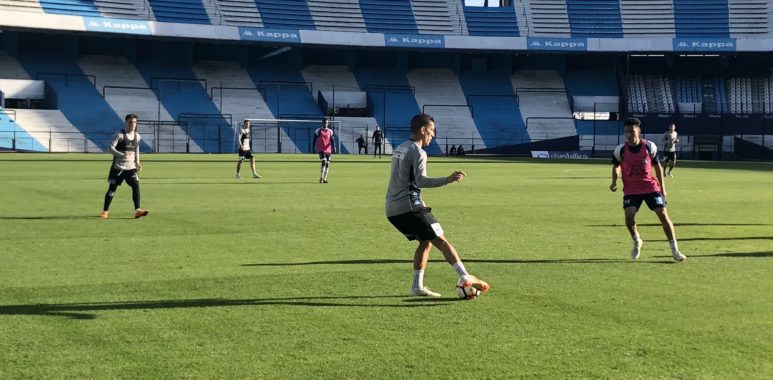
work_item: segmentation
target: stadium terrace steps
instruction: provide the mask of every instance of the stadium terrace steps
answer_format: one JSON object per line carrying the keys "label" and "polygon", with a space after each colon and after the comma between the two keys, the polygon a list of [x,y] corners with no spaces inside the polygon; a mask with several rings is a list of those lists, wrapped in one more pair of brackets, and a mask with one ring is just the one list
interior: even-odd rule
{"label": "stadium terrace steps", "polygon": [[637,0],[633,1],[621,1],[621,12],[622,24],[624,32],[627,37],[634,37],[654,35],[666,35],[673,36],[675,32],[673,5],[672,0]]}
{"label": "stadium terrace steps", "polygon": [[16,109],[16,115],[17,123],[31,136],[44,147],[45,151],[58,152],[102,152],[112,137],[112,133],[106,131],[90,132],[83,131],[78,128],[59,110]]}
{"label": "stadium terrace steps", "polygon": [[374,33],[387,33],[418,34],[418,27],[415,20],[412,7],[410,2],[401,0],[396,1],[382,0],[359,0],[361,10],[368,31]]}
{"label": "stadium terrace steps", "polygon": [[262,19],[254,0],[216,0],[216,5],[226,25],[256,27],[263,27]]}
{"label": "stadium terrace steps", "polygon": [[93,0],[40,0],[40,6],[46,13],[83,16],[101,17],[101,15]]}
{"label": "stadium terrace steps", "polygon": [[[131,113],[138,115],[140,124],[138,130],[143,136],[144,146],[153,146],[163,152],[181,151],[155,144],[152,138],[155,133],[144,122],[157,120],[164,121],[173,121],[174,117],[169,112],[159,101],[156,91],[150,88],[135,66],[131,64],[123,57],[95,56],[82,56],[77,62],[84,73],[97,76],[99,83],[98,91],[102,91],[103,98],[122,120],[125,115]],[[179,127],[165,126],[159,132],[163,133],[168,131],[170,135],[185,137],[185,132]],[[184,142],[178,142],[177,146],[184,146]],[[193,141],[194,149],[199,149]],[[124,87],[117,88],[112,86]]]}
{"label": "stadium terrace steps", "polygon": [[[510,76],[513,88],[519,99],[519,106],[531,141],[537,141],[577,135],[574,123],[571,119],[572,114],[566,91],[545,92],[519,91],[519,89],[537,88],[565,89],[565,84],[558,72],[550,70],[520,70]],[[543,117],[565,117],[568,119],[538,119]]]}
{"label": "stadium terrace steps", "polygon": [[441,145],[452,144],[462,138],[469,151],[471,141],[475,142],[477,148],[485,148],[483,140],[475,124],[465,96],[458,78],[450,69],[415,69],[409,72],[407,76],[410,84],[415,87],[416,91],[415,95],[418,106],[424,112],[433,116],[437,124],[436,142]]}
{"label": "stadium terrace steps", "polygon": [[157,21],[177,23],[204,24],[212,24],[207,9],[201,0],[147,0]]}
{"label": "stadium terrace steps", "polygon": [[308,0],[309,4],[309,9],[313,18],[317,30],[325,30],[351,32],[367,32],[364,19],[357,0]]}
{"label": "stadium terrace steps", "polygon": [[623,34],[620,4],[619,0],[566,0],[567,11],[571,32],[573,37],[587,37],[622,38]]}
{"label": "stadium terrace steps", "polygon": [[[342,147],[343,147],[342,151],[354,154],[358,153],[358,146],[355,140],[362,134],[368,145],[368,151],[372,154],[373,147],[370,138],[378,125],[378,123],[374,117],[336,117],[335,120],[340,122],[340,126],[338,138]],[[392,142],[386,141],[387,145]]]}
{"label": "stadium terrace steps", "polygon": [[149,10],[144,6],[144,1],[136,0],[95,0],[94,2],[100,12],[102,17],[129,19],[145,19],[149,18]]}
{"label": "stadium terrace steps", "polygon": [[256,5],[261,17],[264,27],[268,28],[285,29],[314,30],[315,26],[307,0],[285,0],[281,1],[269,0],[255,0]]}
{"label": "stadium terrace steps", "polygon": [[455,35],[461,34],[459,27],[458,16],[459,10],[456,6],[456,4],[449,1],[427,0],[412,0],[411,4],[418,32],[422,34]]}
{"label": "stadium terrace steps", "polygon": [[[204,61],[192,66],[197,77],[207,80],[212,101],[221,113],[232,115],[233,128],[239,128],[245,119],[271,119],[275,118],[246,70],[241,67],[236,63],[216,61]],[[222,92],[219,87],[223,87]]]}
{"label": "stadium terrace steps", "polygon": [[761,0],[729,0],[729,12],[730,34],[735,36],[740,35],[763,35],[768,33],[768,18],[772,9],[769,1]]}
{"label": "stadium terrace steps", "polygon": [[571,37],[571,30],[565,0],[531,0],[526,3],[525,11],[530,24],[531,36],[562,37]]}
{"label": "stadium terrace steps", "polygon": [[473,118],[476,126],[484,140],[486,146],[497,146],[521,144],[530,141],[527,131],[523,122],[523,118],[518,107],[513,89],[507,74],[495,74],[491,73],[483,74],[475,72],[464,72],[459,75],[459,80],[468,102],[473,110]]}
{"label": "stadium terrace steps", "polygon": [[464,6],[464,12],[469,36],[503,36],[516,37],[520,36],[519,25],[516,14],[515,9],[511,7],[492,7]]}
{"label": "stadium terrace steps", "polygon": [[305,81],[312,84],[312,95],[317,102],[318,91],[331,91],[334,89],[345,91],[361,91],[356,79],[346,66],[309,65],[307,65],[302,69],[302,74]]}
{"label": "stadium terrace steps", "polygon": [[43,12],[39,0],[0,0],[0,10],[26,11],[39,12]]}
{"label": "stadium terrace steps", "polygon": [[673,0],[673,4],[675,24],[675,30],[677,37],[711,36],[713,37],[722,36],[729,37],[729,13],[728,0]]}

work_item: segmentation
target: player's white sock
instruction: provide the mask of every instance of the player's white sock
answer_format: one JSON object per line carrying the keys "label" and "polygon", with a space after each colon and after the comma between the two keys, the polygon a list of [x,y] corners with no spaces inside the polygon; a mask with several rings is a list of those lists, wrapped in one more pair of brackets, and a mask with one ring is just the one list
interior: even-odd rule
{"label": "player's white sock", "polygon": [[642,239],[640,237],[637,233],[636,235],[632,235],[632,240],[635,242]]}
{"label": "player's white sock", "polygon": [[464,265],[461,260],[452,265],[454,266],[453,267],[458,274],[462,277],[469,275]]}
{"label": "player's white sock", "polygon": [[678,243],[677,243],[676,239],[672,239],[674,240],[669,240],[669,244],[672,251],[672,252],[679,251],[678,247]]}
{"label": "player's white sock", "polygon": [[415,289],[420,289],[424,287],[423,278],[424,280],[424,270],[414,270],[413,273],[413,281],[412,288]]}
{"label": "player's white sock", "polygon": [[326,166],[323,172],[323,178],[325,181],[328,175],[329,169],[330,168]]}

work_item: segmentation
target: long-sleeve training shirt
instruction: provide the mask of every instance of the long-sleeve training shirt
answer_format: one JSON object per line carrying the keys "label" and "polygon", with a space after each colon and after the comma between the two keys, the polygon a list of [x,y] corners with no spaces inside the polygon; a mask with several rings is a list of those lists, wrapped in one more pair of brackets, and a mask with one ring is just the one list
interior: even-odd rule
{"label": "long-sleeve training shirt", "polygon": [[392,160],[390,180],[386,196],[386,205],[385,210],[387,218],[409,212],[414,208],[426,206],[421,196],[422,188],[440,187],[447,184],[447,177],[441,177],[434,178],[426,176],[427,155],[418,142],[412,140],[408,140],[394,149]]}

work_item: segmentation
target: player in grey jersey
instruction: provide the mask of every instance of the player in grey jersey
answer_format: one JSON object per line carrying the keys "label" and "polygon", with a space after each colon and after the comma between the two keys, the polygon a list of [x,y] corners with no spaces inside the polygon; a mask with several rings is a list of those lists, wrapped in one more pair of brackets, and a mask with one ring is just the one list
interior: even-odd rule
{"label": "player in grey jersey", "polygon": [[676,159],[676,146],[679,142],[678,135],[676,131],[675,123],[671,122],[669,126],[669,130],[663,134],[662,140],[664,143],[664,158],[666,162],[665,169],[665,175],[669,177],[673,177],[672,171],[675,165]]}
{"label": "player in grey jersey", "polygon": [[419,240],[419,245],[415,252],[413,266],[414,271],[411,294],[417,296],[439,297],[441,295],[424,286],[423,279],[429,255],[433,245],[438,247],[448,263],[452,265],[462,279],[461,283],[465,286],[472,286],[484,292],[489,290],[489,284],[468,273],[456,250],[445,238],[443,229],[434,217],[422,198],[422,188],[439,187],[451,183],[460,181],[467,175],[462,171],[456,171],[447,177],[428,178],[426,174],[427,154],[422,148],[428,146],[436,134],[434,120],[430,115],[418,114],[411,119],[411,138],[396,148],[393,153],[390,180],[386,196],[386,217],[409,240]]}
{"label": "player in grey jersey", "polygon": [[140,207],[140,183],[138,173],[142,168],[140,161],[140,147],[141,135],[136,131],[137,125],[137,115],[128,113],[125,117],[125,128],[115,134],[109,146],[109,152],[114,156],[108,178],[109,188],[105,196],[103,210],[100,215],[103,218],[108,219],[109,208],[118,187],[125,181],[132,189],[132,197],[135,208],[135,219],[148,215],[149,211],[145,210]]}

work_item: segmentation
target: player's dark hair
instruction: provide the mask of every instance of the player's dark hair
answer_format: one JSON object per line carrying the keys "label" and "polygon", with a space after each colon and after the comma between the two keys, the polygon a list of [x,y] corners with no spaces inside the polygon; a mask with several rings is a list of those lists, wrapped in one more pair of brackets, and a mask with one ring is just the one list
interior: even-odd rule
{"label": "player's dark hair", "polygon": [[138,117],[137,115],[133,113],[130,113],[125,116],[125,122],[130,120],[131,119],[138,119]]}
{"label": "player's dark hair", "polygon": [[419,132],[422,127],[427,126],[430,122],[434,122],[434,118],[427,114],[418,114],[413,117],[411,121],[411,133],[415,133]]}
{"label": "player's dark hair", "polygon": [[625,119],[623,126],[629,126],[629,125],[640,128],[641,122],[638,118],[633,117]]}
{"label": "player's dark hair", "polygon": [[243,122],[243,125],[247,125],[245,124],[250,123],[250,120],[245,119]]}

